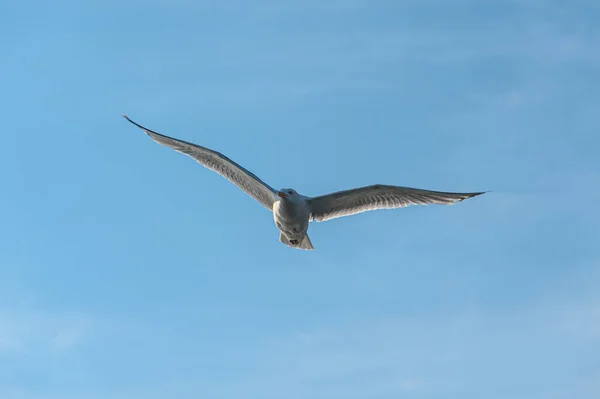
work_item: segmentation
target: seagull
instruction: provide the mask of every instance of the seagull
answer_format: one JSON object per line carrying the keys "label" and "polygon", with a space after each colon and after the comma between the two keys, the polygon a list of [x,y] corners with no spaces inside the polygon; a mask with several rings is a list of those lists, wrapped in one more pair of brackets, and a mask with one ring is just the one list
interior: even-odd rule
{"label": "seagull", "polygon": [[321,222],[340,217],[353,215],[372,210],[402,208],[411,205],[426,205],[431,204],[450,205],[486,193],[482,192],[461,193],[434,191],[407,187],[378,184],[340,191],[316,197],[303,196],[291,188],[284,188],[276,191],[254,174],[221,153],[202,146],[157,133],[135,122],[125,115],[121,115],[127,120],[141,129],[156,142],[193,158],[200,164],[224,177],[272,212],[276,226],[280,232],[279,241],[289,247],[305,250],[315,250],[307,232],[310,221]]}

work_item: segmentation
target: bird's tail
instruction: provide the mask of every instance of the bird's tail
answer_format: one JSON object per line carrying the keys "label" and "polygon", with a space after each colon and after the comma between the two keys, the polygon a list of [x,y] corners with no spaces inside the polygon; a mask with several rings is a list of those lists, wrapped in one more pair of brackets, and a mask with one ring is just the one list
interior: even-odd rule
{"label": "bird's tail", "polygon": [[288,239],[283,233],[280,233],[280,237],[279,240],[284,244],[294,248],[306,250],[315,250],[308,235],[306,234],[300,238],[293,240]]}

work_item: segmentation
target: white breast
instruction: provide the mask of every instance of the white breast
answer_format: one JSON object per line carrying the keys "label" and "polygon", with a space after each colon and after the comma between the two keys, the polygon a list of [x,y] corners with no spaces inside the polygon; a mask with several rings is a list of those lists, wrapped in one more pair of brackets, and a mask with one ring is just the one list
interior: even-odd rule
{"label": "white breast", "polygon": [[309,210],[307,202],[302,198],[296,201],[284,200],[276,201],[273,206],[273,210],[274,220],[279,230],[283,232],[287,237],[291,238],[297,236],[301,236],[305,234],[308,228],[309,220]]}

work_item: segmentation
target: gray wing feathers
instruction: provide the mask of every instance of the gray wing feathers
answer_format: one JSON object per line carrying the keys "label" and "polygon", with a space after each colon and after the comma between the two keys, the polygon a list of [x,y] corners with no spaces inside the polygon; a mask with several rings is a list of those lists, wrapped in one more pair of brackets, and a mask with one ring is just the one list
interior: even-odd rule
{"label": "gray wing feathers", "polygon": [[193,158],[199,163],[209,169],[214,171],[227,179],[259,202],[270,211],[276,198],[276,192],[268,185],[261,180],[255,175],[230,159],[223,154],[195,144],[169,137],[150,130],[140,125],[123,115],[127,120],[142,129],[156,142]]}
{"label": "gray wing feathers", "polygon": [[484,192],[468,193],[457,193],[433,191],[406,187],[379,185],[373,185],[334,193],[309,199],[311,212],[310,221],[324,221],[335,218],[352,215],[372,210],[400,208],[411,205],[426,205],[431,204],[452,205],[465,199],[480,195]]}

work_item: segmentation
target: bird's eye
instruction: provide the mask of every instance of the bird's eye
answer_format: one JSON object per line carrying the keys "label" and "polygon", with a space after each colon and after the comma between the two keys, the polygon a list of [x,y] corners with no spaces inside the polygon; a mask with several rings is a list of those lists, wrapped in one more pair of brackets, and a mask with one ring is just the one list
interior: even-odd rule
{"label": "bird's eye", "polygon": [[289,193],[291,196],[292,192],[293,191],[288,191],[288,195]]}

